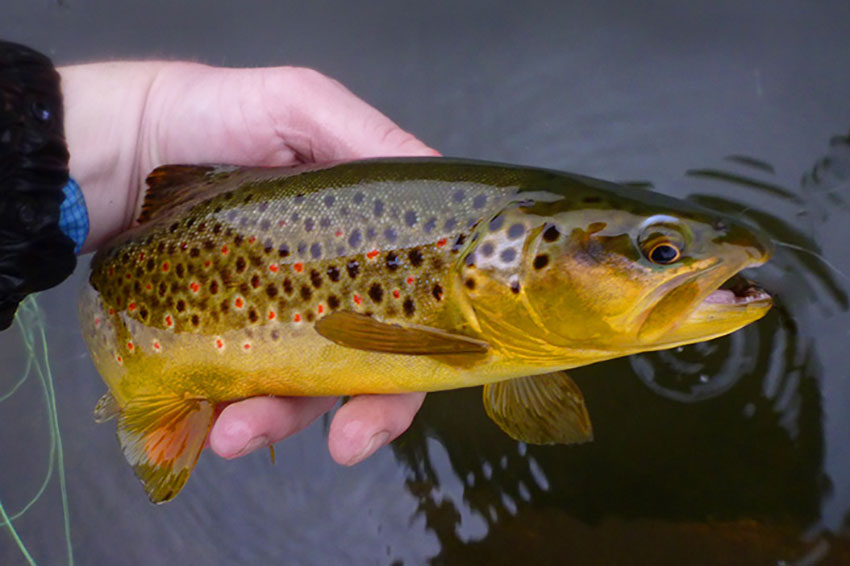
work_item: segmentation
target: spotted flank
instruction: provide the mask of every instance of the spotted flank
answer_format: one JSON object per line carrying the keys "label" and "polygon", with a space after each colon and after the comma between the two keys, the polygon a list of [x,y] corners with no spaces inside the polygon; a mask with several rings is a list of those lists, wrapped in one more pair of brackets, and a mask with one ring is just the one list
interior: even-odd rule
{"label": "spotted flank", "polygon": [[734,301],[726,301],[727,291],[706,299],[739,270],[765,261],[770,251],[759,235],[735,222],[667,197],[560,172],[506,165],[447,159],[383,159],[333,165],[270,169],[168,165],[153,171],[138,225],[98,252],[80,304],[81,322],[95,363],[110,391],[109,403],[98,414],[117,415],[122,449],[154,502],[171,499],[185,483],[203,447],[216,404],[255,395],[345,395],[440,390],[484,384],[488,414],[512,437],[537,443],[588,441],[590,425],[579,389],[560,370],[640,351],[670,347],[726,334],[765,314],[771,299],[751,285]]}

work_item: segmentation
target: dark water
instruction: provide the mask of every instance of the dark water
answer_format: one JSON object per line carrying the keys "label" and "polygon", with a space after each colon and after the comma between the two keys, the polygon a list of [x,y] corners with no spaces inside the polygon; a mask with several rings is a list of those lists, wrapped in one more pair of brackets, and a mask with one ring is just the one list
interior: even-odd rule
{"label": "dark water", "polygon": [[[850,210],[850,2],[678,3],[603,2],[585,6],[550,3],[255,2],[243,3],[67,0],[63,2],[7,0],[2,9],[0,36],[39,47],[60,62],[152,57],[185,58],[226,65],[298,64],[315,67],[337,78],[445,154],[531,164],[635,183],[745,217],[795,249],[780,246],[773,261],[752,275],[777,295],[777,308],[761,322],[725,339],[674,351],[609,362],[571,372],[585,393],[597,440],[581,447],[530,447],[510,441],[484,416],[478,389],[431,395],[410,431],[395,446],[354,469],[338,468],[327,455],[322,422],[278,447],[276,466],[262,453],[230,463],[206,454],[180,498],[165,506],[151,507],[119,452],[111,426],[95,426],[90,413],[103,388],[78,335],[73,302],[81,276],[42,296],[64,448],[74,555],[80,564],[814,564],[850,564],[850,279]],[[0,499],[11,512],[19,509],[40,486],[47,463],[49,424],[40,387],[33,378],[0,406]],[[15,525],[39,564],[66,563],[59,489],[54,479],[40,501]],[[27,364],[15,331],[0,334],[1,391],[10,388]],[[0,564],[24,564],[10,536],[1,531]],[[799,249],[820,253],[834,268]]]}

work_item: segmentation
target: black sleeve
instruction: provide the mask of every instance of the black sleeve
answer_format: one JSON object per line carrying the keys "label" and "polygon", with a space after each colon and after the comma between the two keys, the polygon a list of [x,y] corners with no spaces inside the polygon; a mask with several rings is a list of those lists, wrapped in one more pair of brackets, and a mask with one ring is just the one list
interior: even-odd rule
{"label": "black sleeve", "polygon": [[69,276],[76,264],[73,241],[58,228],[60,206],[64,198],[62,190],[68,180],[68,151],[65,144],[60,79],[50,60],[42,54],[21,45],[0,41],[0,331],[11,325],[19,302],[28,294],[55,286]]}

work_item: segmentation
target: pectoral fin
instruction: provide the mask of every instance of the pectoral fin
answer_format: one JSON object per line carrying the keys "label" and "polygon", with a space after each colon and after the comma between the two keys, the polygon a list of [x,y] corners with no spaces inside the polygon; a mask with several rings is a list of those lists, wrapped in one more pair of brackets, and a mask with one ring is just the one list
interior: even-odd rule
{"label": "pectoral fin", "polygon": [[408,355],[482,354],[488,351],[489,346],[486,342],[434,328],[416,325],[403,326],[381,322],[365,315],[348,311],[337,311],[317,321],[314,329],[322,336],[340,345],[361,350]]}
{"label": "pectoral fin", "polygon": [[592,428],[582,394],[574,382],[563,371],[547,374],[523,377],[484,386],[483,397],[486,412],[499,426],[503,431],[516,440],[534,444],[571,443],[581,443],[593,440]]}
{"label": "pectoral fin", "polygon": [[120,414],[121,410],[120,406],[111,392],[107,391],[99,400],[94,410],[94,418],[96,423],[102,423],[112,419]]}
{"label": "pectoral fin", "polygon": [[160,503],[172,499],[182,488],[192,471],[203,448],[213,419],[214,408],[211,403],[203,399],[170,395],[150,395],[132,398],[122,410],[118,422],[118,437],[126,459],[132,466],[136,475],[143,485],[152,503]]}

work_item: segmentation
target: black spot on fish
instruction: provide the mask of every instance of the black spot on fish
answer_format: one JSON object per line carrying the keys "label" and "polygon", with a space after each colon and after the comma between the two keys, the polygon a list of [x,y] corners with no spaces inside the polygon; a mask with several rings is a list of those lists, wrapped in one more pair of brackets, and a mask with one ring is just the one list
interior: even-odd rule
{"label": "black spot on fish", "polygon": [[386,263],[387,267],[390,271],[394,271],[398,269],[401,265],[398,256],[395,252],[389,252],[386,257]]}
{"label": "black spot on fish", "polygon": [[255,289],[259,288],[261,284],[261,282],[260,277],[256,274],[254,274],[251,278],[251,287]]}
{"label": "black spot on fish", "polygon": [[269,205],[270,204],[266,201],[262,201],[258,207],[258,211],[262,213],[263,212],[264,212],[268,209]]}
{"label": "black spot on fish", "polygon": [[465,281],[465,286],[471,290],[474,290],[476,286],[475,280],[472,278],[467,278]]}
{"label": "black spot on fish", "polygon": [[174,255],[176,251],[176,244],[172,242],[168,246],[168,247],[167,251],[168,255]]}
{"label": "black spot on fish", "polygon": [[143,321],[147,319],[149,313],[147,309],[143,307],[139,309],[139,313],[140,317]]}
{"label": "black spot on fish", "polygon": [[199,326],[200,322],[200,318],[198,314],[193,314],[191,317],[191,322],[195,327]]}
{"label": "black spot on fish", "polygon": [[185,269],[183,264],[182,263],[178,263],[175,267],[175,272],[178,277],[181,278],[183,277],[185,273]]}
{"label": "black spot on fish", "polygon": [[223,313],[227,313],[229,310],[229,301],[226,299],[221,302],[220,307],[220,308]]}
{"label": "black spot on fish", "polygon": [[208,251],[212,250],[215,248],[215,244],[211,239],[208,239],[204,240],[203,245],[204,249]]}
{"label": "black spot on fish", "polygon": [[376,303],[381,303],[383,296],[383,289],[379,283],[373,283],[368,290],[368,294],[371,299]]}
{"label": "black spot on fish", "polygon": [[262,231],[265,232],[269,230],[271,225],[270,221],[267,219],[263,219],[262,221],[261,219],[259,226]]}
{"label": "black spot on fish", "polygon": [[361,204],[364,199],[364,194],[361,192],[359,192],[354,195],[353,200],[354,204],[358,204],[357,205]]}
{"label": "black spot on fish", "polygon": [[264,245],[264,253],[269,254],[267,253],[271,253],[274,249],[273,241],[269,240],[265,240]]}
{"label": "black spot on fish", "polygon": [[516,257],[516,250],[512,248],[507,248],[501,252],[500,257],[503,262],[508,263],[513,262]]}
{"label": "black spot on fish", "polygon": [[452,199],[455,203],[459,203],[463,201],[465,197],[465,193],[463,190],[459,189],[454,192],[452,196]]}
{"label": "black spot on fish", "polygon": [[229,210],[226,216],[227,220],[231,222],[235,221],[238,216],[237,211],[235,210]]}
{"label": "black spot on fish", "polygon": [[455,240],[452,246],[451,251],[456,253],[462,249],[462,247],[466,240],[466,235],[460,233]]}
{"label": "black spot on fish", "polygon": [[504,216],[500,214],[495,217],[490,221],[489,226],[489,231],[496,231],[500,229],[504,223]]}
{"label": "black spot on fish", "polygon": [[139,280],[135,280],[134,282],[133,289],[136,294],[140,294],[142,290],[141,284]]}
{"label": "black spot on fish", "polygon": [[376,218],[378,218],[382,216],[384,212],[384,204],[382,200],[376,199],[374,202],[374,206],[373,213]]}
{"label": "black spot on fish", "polygon": [[480,251],[483,256],[488,258],[492,256],[495,250],[494,246],[491,242],[487,242],[480,246]]}
{"label": "black spot on fish", "polygon": [[158,285],[158,290],[159,294],[161,297],[166,295],[167,289],[167,284],[163,281]]}
{"label": "black spot on fish", "polygon": [[307,244],[304,242],[299,242],[297,245],[296,250],[299,255],[302,256],[306,253],[307,249]]}
{"label": "black spot on fish", "polygon": [[440,301],[441,299],[442,301],[443,293],[443,289],[439,284],[435,284],[432,289],[432,294],[436,300]]}
{"label": "black spot on fish", "polygon": [[329,217],[323,217],[320,219],[320,223],[319,223],[322,228],[327,228],[331,225],[331,221]]}
{"label": "black spot on fish", "polygon": [[474,253],[469,253],[464,259],[465,264],[467,267],[471,267],[475,265],[476,254],[473,252]]}
{"label": "black spot on fish", "polygon": [[212,280],[209,285],[209,292],[214,295],[218,292],[219,288],[219,284],[217,280]]}
{"label": "black spot on fish", "polygon": [[302,298],[302,299],[306,300],[310,300],[312,296],[312,291],[309,286],[305,285],[302,285],[300,289],[300,294]]}
{"label": "black spot on fish", "polygon": [[356,278],[360,271],[359,263],[355,259],[348,262],[346,267],[349,277],[353,279]]}
{"label": "black spot on fish", "polygon": [[310,246],[311,257],[314,259],[320,259],[322,256],[322,251],[320,242],[315,242]]}
{"label": "black spot on fish", "polygon": [[359,246],[362,240],[360,229],[356,229],[350,233],[348,240],[349,247],[355,248]]}
{"label": "black spot on fish", "polygon": [[438,271],[442,269],[443,269],[444,265],[443,259],[441,257],[437,256],[432,259],[432,268]]}
{"label": "black spot on fish", "polygon": [[154,270],[155,266],[156,265],[154,260],[149,258],[146,264],[146,267],[149,272]]}
{"label": "black spot on fish", "polygon": [[436,221],[437,221],[436,217],[430,217],[423,226],[423,229],[426,234],[430,234],[434,229],[436,226]]}
{"label": "black spot on fish", "polygon": [[417,214],[415,210],[407,210],[404,215],[404,220],[405,224],[409,227],[413,227],[417,223],[418,217],[417,219]]}
{"label": "black spot on fish", "polygon": [[165,249],[165,242],[159,242],[157,248],[157,252],[160,253],[164,253]]}
{"label": "black spot on fish", "polygon": [[525,226],[520,223],[515,223],[509,227],[507,234],[509,239],[515,239],[521,237],[525,232]]}
{"label": "black spot on fish", "polygon": [[335,295],[330,295],[327,300],[328,305],[332,310],[336,310],[340,305],[340,302],[339,298]]}
{"label": "black spot on fish", "polygon": [[[250,292],[250,288],[248,284],[244,282],[242,282],[239,286],[240,293],[244,295],[246,295]],[[256,282],[255,288],[259,286],[259,280],[257,277],[257,280],[252,279],[252,284]]]}
{"label": "black spot on fish", "polygon": [[306,320],[309,322],[311,322],[315,320],[315,315],[312,311],[308,311],[305,315]]}
{"label": "black spot on fish", "polygon": [[549,259],[548,255],[544,254],[539,254],[534,258],[533,263],[533,267],[538,270],[543,268],[549,263]]}
{"label": "black spot on fish", "polygon": [[281,244],[279,247],[278,251],[279,257],[284,258],[289,256],[290,254],[290,250],[288,245],[286,244]]}
{"label": "black spot on fish", "polygon": [[556,226],[550,225],[543,231],[542,238],[547,242],[552,242],[556,241],[559,237],[560,233]]}
{"label": "black spot on fish", "polygon": [[183,299],[179,299],[176,304],[176,308],[178,312],[182,312],[185,311],[186,305],[185,301]]}
{"label": "black spot on fish", "polygon": [[291,295],[293,292],[293,286],[291,281],[289,278],[285,278],[282,284],[283,289],[286,294]]}
{"label": "black spot on fish", "polygon": [[421,266],[424,260],[424,256],[420,250],[414,248],[408,252],[408,257],[412,266],[417,267]]}
{"label": "black spot on fish", "polygon": [[397,238],[397,233],[395,229],[391,227],[389,227],[384,230],[384,236],[386,240],[390,243],[396,242]]}
{"label": "black spot on fish", "polygon": [[324,197],[323,202],[325,206],[325,207],[329,208],[333,206],[335,202],[335,196],[331,195],[328,195]]}
{"label": "black spot on fish", "polygon": [[273,298],[278,294],[278,290],[276,285],[272,283],[271,283],[267,285],[266,290],[266,294],[270,297],[268,298]]}
{"label": "black spot on fish", "polygon": [[259,316],[256,310],[252,308],[249,311],[248,316],[250,321],[253,322],[257,322],[259,318]]}
{"label": "black spot on fish", "polygon": [[278,340],[280,336],[279,331],[277,330],[273,330],[270,332],[270,336],[272,340]]}
{"label": "black spot on fish", "polygon": [[313,219],[311,218],[307,218],[304,224],[304,228],[306,232],[310,232],[314,229],[315,223]]}
{"label": "black spot on fish", "polygon": [[[296,212],[294,213],[293,213],[291,217],[291,221],[294,223],[297,223],[300,219],[300,215]],[[297,203],[297,196],[296,198],[296,205]]]}
{"label": "black spot on fish", "polygon": [[473,200],[473,208],[478,209],[483,208],[486,204],[487,200],[487,196],[483,194],[478,194]]}
{"label": "black spot on fish", "polygon": [[406,316],[411,317],[415,312],[415,302],[409,297],[405,299],[403,305],[403,309]]}
{"label": "black spot on fish", "polygon": [[236,234],[236,235],[233,240],[234,241],[234,245],[238,246],[242,244],[244,240],[244,238],[242,234]]}
{"label": "black spot on fish", "polygon": [[368,226],[366,230],[366,238],[369,240],[374,240],[377,235],[377,229],[372,226]]}
{"label": "black spot on fish", "polygon": [[197,229],[199,232],[203,232],[206,228],[206,222],[202,222],[198,225]]}
{"label": "black spot on fish", "polygon": [[458,222],[456,218],[450,218],[445,221],[444,225],[444,229],[448,231],[452,230],[457,226]]}
{"label": "black spot on fish", "polygon": [[237,274],[238,273],[240,273],[244,272],[247,266],[247,263],[244,257],[240,256],[236,259],[235,265]]}
{"label": "black spot on fish", "polygon": [[192,247],[190,250],[189,254],[191,258],[195,258],[199,257],[200,253],[200,249],[196,247]]}
{"label": "black spot on fish", "polygon": [[511,290],[514,294],[518,294],[520,290],[520,284],[518,280],[513,280],[515,281],[511,281],[510,286]]}
{"label": "black spot on fish", "polygon": [[582,203],[591,204],[599,203],[601,202],[601,198],[597,196],[587,196],[582,199]]}
{"label": "black spot on fish", "polygon": [[179,228],[179,224],[180,223],[176,222],[169,227],[169,231],[173,233],[174,232]]}
{"label": "black spot on fish", "polygon": [[327,273],[329,279],[333,282],[338,282],[340,278],[340,272],[338,268],[332,265],[327,268],[326,274]]}
{"label": "black spot on fish", "polygon": [[322,286],[322,279],[320,273],[314,269],[310,271],[310,277],[312,285],[317,289]]}

